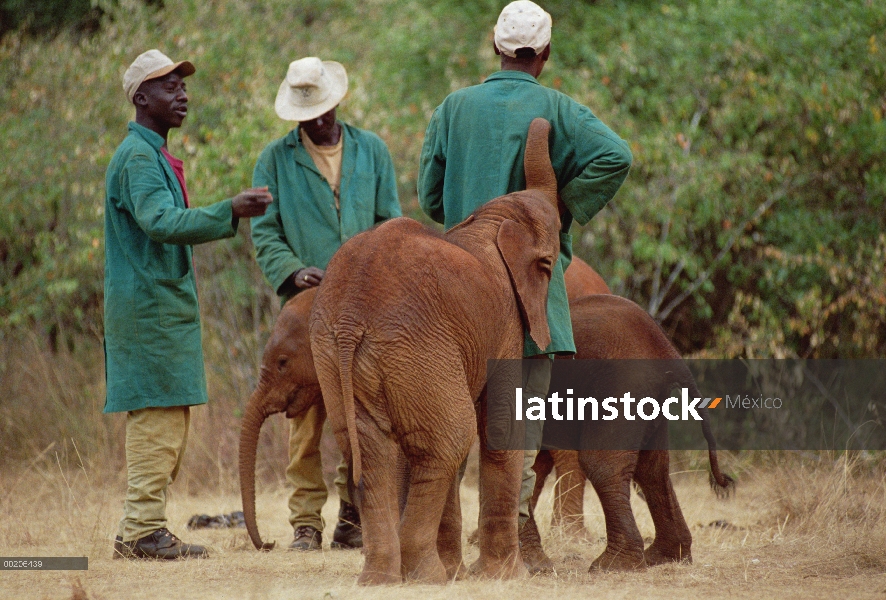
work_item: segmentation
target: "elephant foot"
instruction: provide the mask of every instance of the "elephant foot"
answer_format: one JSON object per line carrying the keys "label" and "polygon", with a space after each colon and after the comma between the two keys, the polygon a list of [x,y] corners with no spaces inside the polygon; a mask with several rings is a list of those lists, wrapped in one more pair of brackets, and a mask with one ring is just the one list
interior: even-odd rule
{"label": "elephant foot", "polygon": [[470,566],[468,570],[468,576],[486,579],[519,579],[528,577],[529,574],[523,562],[517,554],[502,561],[492,561],[481,557]]}
{"label": "elephant foot", "polygon": [[654,541],[644,552],[644,557],[647,565],[650,566],[674,562],[681,562],[692,563],[691,551],[688,546],[682,546],[678,544],[673,548],[664,550],[658,546]]}
{"label": "elephant foot", "polygon": [[613,551],[608,548],[590,565],[589,571],[599,570],[608,571],[622,571],[643,569],[647,566],[645,560],[643,553],[632,553]]}
{"label": "elephant foot", "polygon": [[404,581],[399,572],[394,573],[386,571],[370,570],[364,568],[357,580],[358,585],[383,585],[400,584]]}
{"label": "elephant foot", "polygon": [[411,583],[432,584],[443,584],[448,582],[449,578],[442,562],[435,552],[433,555],[427,555],[416,560],[406,562],[404,555],[403,572],[403,580]]}
{"label": "elephant foot", "polygon": [[451,581],[457,578],[461,578],[466,574],[467,570],[463,562],[461,550],[459,547],[456,551],[452,551],[451,553],[443,552],[440,553],[440,558],[446,573],[447,579]]}
{"label": "elephant foot", "polygon": [[463,558],[460,535],[458,535],[457,544],[441,544],[439,538],[437,548],[440,560],[450,581],[458,577],[460,572],[463,575],[466,570],[463,562]]}
{"label": "elephant foot", "polygon": [[519,541],[521,556],[524,564],[531,575],[555,573],[552,561],[546,554],[543,549],[539,533],[534,518],[530,517],[520,530],[519,535]]}

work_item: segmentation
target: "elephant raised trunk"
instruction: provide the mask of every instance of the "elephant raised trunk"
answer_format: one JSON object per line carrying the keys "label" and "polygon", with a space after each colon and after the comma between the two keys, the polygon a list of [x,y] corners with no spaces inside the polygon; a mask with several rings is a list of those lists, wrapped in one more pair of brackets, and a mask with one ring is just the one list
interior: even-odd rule
{"label": "elephant raised trunk", "polygon": [[557,207],[557,179],[550,160],[548,139],[550,130],[550,123],[542,118],[536,118],[530,124],[524,158],[524,168],[527,190],[539,190],[545,194],[554,207]]}
{"label": "elephant raised trunk", "polygon": [[258,440],[261,428],[266,418],[273,413],[266,408],[261,384],[258,389],[253,393],[246,407],[242,422],[239,449],[239,469],[244,518],[249,535],[257,550],[272,550],[275,546],[275,542],[267,543],[262,542],[256,523],[255,491],[255,470]]}

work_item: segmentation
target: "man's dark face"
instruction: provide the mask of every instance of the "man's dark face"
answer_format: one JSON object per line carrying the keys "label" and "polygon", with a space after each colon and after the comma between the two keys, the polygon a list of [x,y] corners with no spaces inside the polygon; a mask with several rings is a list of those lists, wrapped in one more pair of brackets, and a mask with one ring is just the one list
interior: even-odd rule
{"label": "man's dark face", "polygon": [[157,124],[167,128],[180,127],[187,114],[188,97],[184,80],[179,73],[173,72],[164,76],[143,82],[135,94],[134,101],[144,115]]}
{"label": "man's dark face", "polygon": [[309,121],[301,121],[300,125],[305,131],[313,142],[319,144],[327,143],[335,138],[336,116],[336,108],[334,108],[318,117]]}

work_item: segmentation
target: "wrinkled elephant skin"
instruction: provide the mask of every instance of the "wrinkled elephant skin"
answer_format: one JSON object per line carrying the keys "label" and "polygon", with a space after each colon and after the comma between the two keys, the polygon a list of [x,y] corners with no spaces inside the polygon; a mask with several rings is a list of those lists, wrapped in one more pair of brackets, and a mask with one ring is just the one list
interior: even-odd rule
{"label": "wrinkled elephant skin", "polygon": [[[480,557],[470,570],[481,576],[503,578],[526,576],[516,537],[522,451],[489,451],[485,442],[485,402],[480,397],[485,385],[487,358],[521,358],[524,325],[541,348],[550,341],[545,312],[550,273],[559,253],[559,217],[556,207],[556,183],[547,150],[547,123],[531,125],[524,163],[528,189],[492,200],[443,236],[407,218],[395,219],[349,240],[331,260],[311,314],[311,340],[316,370],[332,427],[357,483],[366,558],[359,584],[399,583],[403,580],[443,584],[461,567],[461,519],[455,476],[477,432],[480,436]],[[410,464],[410,483],[401,519],[398,508],[395,468],[398,449],[403,451]]]}
{"label": "wrinkled elephant skin", "polygon": [[[591,568],[614,569],[634,569],[668,562],[691,561],[691,536],[670,481],[666,422],[663,418],[653,421],[636,421],[620,434],[622,442],[640,447],[643,440],[657,439],[656,450],[625,451],[603,450],[578,452],[580,466],[597,493],[603,509],[606,523],[607,548],[593,563]],[[668,372],[667,378],[643,383],[650,386],[642,396],[663,397],[674,387],[687,387],[693,395],[700,396],[693,378],[679,354],[653,319],[641,308],[629,300],[614,295],[590,295],[570,303],[578,359],[665,359],[678,361],[680,367]],[[632,479],[640,486],[650,511],[656,531],[655,540],[646,550],[630,506],[630,487]],[[715,443],[707,418],[707,411],[700,409],[702,428],[708,443],[713,486],[719,492],[730,491],[733,480],[720,472]],[[594,382],[603,389],[621,375],[601,374]]]}

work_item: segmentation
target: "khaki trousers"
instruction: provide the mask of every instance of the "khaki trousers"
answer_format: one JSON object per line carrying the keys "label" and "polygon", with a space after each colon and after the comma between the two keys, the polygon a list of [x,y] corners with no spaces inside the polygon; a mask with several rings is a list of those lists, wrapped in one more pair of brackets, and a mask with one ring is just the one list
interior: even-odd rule
{"label": "khaki trousers", "polygon": [[175,479],[179,471],[187,442],[190,414],[188,405],[164,408],[148,408],[128,412],[126,424],[126,439],[125,446],[127,470],[127,492],[123,509],[124,516],[119,525],[118,534],[126,542],[137,540],[165,527],[167,523],[166,514],[167,488]]}
{"label": "khaki trousers", "polygon": [[[324,480],[320,450],[320,445],[326,414],[324,404],[317,404],[291,420],[289,443],[290,463],[286,472],[286,479],[293,488],[288,504],[290,511],[289,521],[293,527],[311,526],[322,532],[325,524],[321,512],[329,494]],[[350,502],[347,486],[348,471],[346,462],[342,460],[338,466],[335,484],[340,499]]]}
{"label": "khaki trousers", "polygon": [[[519,522],[520,527],[530,518],[529,508],[536,481],[536,473],[532,468],[541,446],[544,421],[528,421],[524,421],[526,429],[526,441],[523,465],[523,478],[520,491]],[[530,359],[523,359],[523,378],[524,398],[539,397],[546,401],[549,390],[553,361],[548,355],[538,355]]]}

